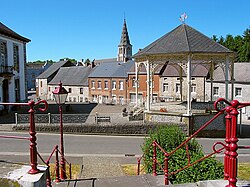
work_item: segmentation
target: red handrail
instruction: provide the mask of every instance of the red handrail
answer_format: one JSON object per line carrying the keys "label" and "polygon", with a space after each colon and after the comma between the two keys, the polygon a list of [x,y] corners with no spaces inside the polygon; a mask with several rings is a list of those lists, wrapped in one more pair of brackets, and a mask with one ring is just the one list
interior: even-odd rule
{"label": "red handrail", "polygon": [[[237,148],[248,149],[249,150],[250,146],[238,146],[237,144],[238,140],[237,135],[237,117],[238,113],[237,109],[245,107],[250,105],[250,103],[241,103],[236,100],[230,102],[220,97],[214,104],[215,110],[219,111],[214,117],[207,122],[199,129],[178,146],[177,148],[168,153],[154,140],[147,149],[147,153],[152,144],[154,146],[153,157],[153,175],[157,175],[156,170],[156,164],[158,163],[156,157],[156,147],[158,147],[165,157],[164,161],[165,169],[162,168],[164,172],[165,180],[165,185],[169,184],[168,180],[168,176],[179,172],[190,167],[199,162],[217,153],[219,153],[224,149],[226,149],[224,159],[224,179],[228,179],[230,187],[236,187],[237,178]],[[190,161],[190,157],[187,143],[201,131],[205,128],[218,117],[226,111],[227,114],[225,118],[226,118],[226,138],[225,140],[226,144],[221,143],[223,142],[218,142],[213,145],[213,152],[203,157],[192,163]],[[188,164],[182,168],[170,173],[168,171],[168,164],[169,156],[173,155],[177,150],[184,146],[182,145],[186,145],[186,152],[188,159]],[[221,101],[229,105],[225,108],[221,109],[220,110],[218,106]],[[137,174],[139,174],[140,168],[139,170],[141,158],[144,158],[145,151],[142,156],[138,160],[138,169]],[[220,145],[223,147],[216,149],[216,145]]]}

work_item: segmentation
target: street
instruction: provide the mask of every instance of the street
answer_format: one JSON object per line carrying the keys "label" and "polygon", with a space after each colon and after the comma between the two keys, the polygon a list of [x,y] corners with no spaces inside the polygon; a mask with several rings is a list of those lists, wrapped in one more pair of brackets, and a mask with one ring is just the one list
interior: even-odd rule
{"label": "street", "polygon": [[[66,157],[73,157],[94,156],[117,157],[134,156],[138,156],[142,154],[141,148],[140,147],[143,143],[145,137],[137,136],[114,136],[92,135],[86,135],[64,134],[64,141],[65,153]],[[18,156],[18,158],[24,157],[28,159],[29,151],[29,141],[25,140],[7,139],[1,138],[0,145],[0,158],[11,158],[11,156]],[[48,156],[51,152],[56,144],[60,145],[59,144],[60,138],[60,134],[37,133],[37,144],[38,151],[41,155]],[[206,155],[212,152],[212,146],[214,143],[219,141],[224,142],[224,139],[196,138],[202,146]],[[240,162],[250,162],[250,149],[238,150]],[[1,131],[0,135],[11,136],[16,136],[29,137],[29,133],[19,132],[5,132]],[[245,146],[250,146],[250,139],[239,139],[238,145]],[[220,160],[223,159],[223,154],[216,155]],[[136,164],[136,157],[135,162]]]}

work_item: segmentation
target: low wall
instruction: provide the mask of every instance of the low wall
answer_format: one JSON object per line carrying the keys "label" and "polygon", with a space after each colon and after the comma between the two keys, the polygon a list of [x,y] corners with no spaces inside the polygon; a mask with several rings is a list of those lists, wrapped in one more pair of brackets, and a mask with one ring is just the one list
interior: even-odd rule
{"label": "low wall", "polygon": [[[168,124],[175,124],[177,123],[186,126],[187,131],[189,136],[195,132],[199,129],[207,122],[215,116],[215,113],[205,113],[193,114],[192,116],[188,116],[184,114],[177,113],[157,112],[149,112],[145,113],[145,119],[143,119],[149,123],[152,122],[152,123],[157,122]],[[224,115],[221,115],[210,124],[197,135],[200,137],[225,137],[225,122]]]}

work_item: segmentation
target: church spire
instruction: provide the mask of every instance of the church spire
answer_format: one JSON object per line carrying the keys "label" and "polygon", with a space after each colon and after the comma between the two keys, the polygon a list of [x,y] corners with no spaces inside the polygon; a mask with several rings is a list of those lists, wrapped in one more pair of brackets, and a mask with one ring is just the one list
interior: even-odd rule
{"label": "church spire", "polygon": [[127,29],[126,20],[124,17],[124,22],[122,32],[120,43],[118,46],[118,55],[117,59],[118,61],[122,61],[126,62],[127,60],[131,60],[132,58],[132,44],[131,46],[128,33]]}

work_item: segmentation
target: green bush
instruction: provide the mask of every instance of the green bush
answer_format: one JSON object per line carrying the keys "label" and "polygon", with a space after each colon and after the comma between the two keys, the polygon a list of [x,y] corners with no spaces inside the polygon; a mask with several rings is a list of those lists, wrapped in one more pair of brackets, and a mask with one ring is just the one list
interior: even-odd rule
{"label": "green bush", "polygon": [[[150,132],[148,137],[146,137],[143,145],[142,149],[145,154],[144,162],[147,173],[152,173],[152,159],[153,151],[152,146],[149,150],[148,148],[155,139],[163,149],[169,153],[176,148],[183,142],[186,140],[186,135],[175,125],[167,125],[165,126],[159,126],[154,130]],[[223,164],[215,159],[210,157],[196,164],[189,168],[179,172],[175,175],[171,175],[169,178],[172,184],[187,183],[200,181],[205,180],[212,180],[219,179],[223,178]],[[169,157],[169,172],[173,172],[177,170],[182,168],[188,164],[188,161],[185,144],[184,146]],[[190,162],[192,163],[204,156],[201,145],[194,139],[193,139],[188,142],[188,146],[190,158]],[[157,147],[157,160],[164,168],[164,155]],[[157,164],[157,174],[163,174],[162,170]]]}

